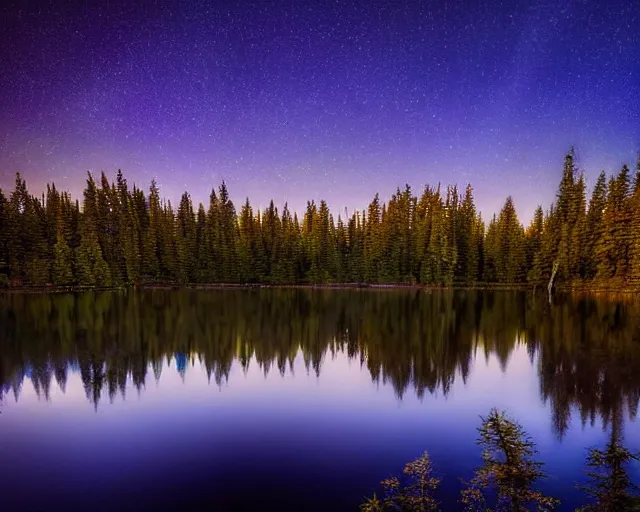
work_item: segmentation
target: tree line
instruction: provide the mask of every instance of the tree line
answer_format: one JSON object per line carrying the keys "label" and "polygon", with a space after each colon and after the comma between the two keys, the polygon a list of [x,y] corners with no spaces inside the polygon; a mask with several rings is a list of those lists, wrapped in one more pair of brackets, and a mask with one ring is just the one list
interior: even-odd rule
{"label": "tree line", "polygon": [[189,193],[184,193],[177,208],[161,198],[156,182],[152,182],[148,194],[136,186],[130,188],[120,170],[112,183],[103,172],[98,183],[89,173],[81,204],[51,183],[40,198],[30,194],[24,179],[18,173],[13,191],[7,195],[0,190],[0,286],[63,286],[116,287],[140,282],[312,284],[333,283],[374,283],[470,286],[475,284],[536,285],[546,283],[557,266],[557,282],[566,284],[604,283],[611,287],[640,287],[640,157],[634,178],[627,164],[610,179],[602,171],[587,202],[585,176],[577,170],[573,149],[565,157],[563,173],[555,202],[546,213],[538,206],[530,226],[524,227],[518,218],[512,197],[508,197],[500,213],[485,222],[476,208],[471,184],[461,194],[456,186],[426,186],[418,197],[409,186],[397,190],[385,204],[377,193],[366,210],[354,212],[350,217],[333,216],[325,201],[309,201],[301,219],[285,205],[280,212],[272,200],[266,210],[254,210],[248,198],[237,212],[224,182],[211,192],[208,207],[200,203],[195,209]]}

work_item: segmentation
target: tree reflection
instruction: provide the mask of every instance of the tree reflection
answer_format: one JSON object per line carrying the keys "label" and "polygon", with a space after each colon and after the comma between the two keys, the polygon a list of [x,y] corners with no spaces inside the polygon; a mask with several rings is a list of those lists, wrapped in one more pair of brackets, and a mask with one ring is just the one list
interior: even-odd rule
{"label": "tree reflection", "polygon": [[553,431],[562,439],[575,412],[583,424],[600,419],[606,428],[612,421],[615,411],[624,411],[632,418],[636,416],[640,394],[640,374],[634,370],[640,366],[640,309],[637,304],[589,298],[558,297],[550,307],[543,298],[516,292],[481,292],[410,290],[350,290],[269,289],[259,290],[93,292],[80,294],[0,295],[0,382],[3,395],[18,397],[26,374],[40,398],[48,399],[53,378],[64,393],[70,364],[79,370],[86,396],[96,409],[103,395],[113,401],[119,393],[124,397],[128,383],[142,393],[149,374],[159,383],[166,360],[185,378],[196,357],[203,364],[209,380],[220,386],[227,382],[234,361],[246,373],[254,360],[264,374],[292,372],[295,356],[301,352],[307,373],[320,377],[324,361],[341,352],[368,370],[374,382],[390,383],[399,399],[408,394],[449,393],[456,379],[466,383],[475,359],[496,358],[504,372],[518,343],[525,344],[532,362],[538,366],[541,398],[551,406]]}

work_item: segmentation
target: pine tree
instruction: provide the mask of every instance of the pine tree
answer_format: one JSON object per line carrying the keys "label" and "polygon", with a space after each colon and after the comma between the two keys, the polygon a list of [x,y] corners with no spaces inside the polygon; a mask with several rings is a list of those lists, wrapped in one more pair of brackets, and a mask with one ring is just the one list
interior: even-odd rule
{"label": "pine tree", "polygon": [[596,245],[595,249],[597,264],[597,279],[606,280],[614,277],[624,281],[627,275],[629,266],[628,258],[632,240],[630,236],[632,228],[632,201],[630,197],[629,168],[625,165],[617,177],[611,177],[609,181],[607,199],[602,220],[602,234]]}
{"label": "pine tree", "polygon": [[177,258],[176,269],[178,280],[180,283],[192,282],[196,280],[196,220],[190,195],[186,192],[184,192],[181,199],[176,220],[175,233],[176,255]]}
{"label": "pine tree", "polygon": [[54,247],[54,260],[52,276],[54,284],[58,286],[71,285],[74,280],[72,268],[72,262],[73,256],[64,234],[64,225],[62,209],[62,205],[58,203],[57,236],[57,241]]}
{"label": "pine tree", "polygon": [[138,281],[141,274],[141,256],[140,251],[141,233],[141,229],[139,216],[136,211],[136,205],[134,201],[134,197],[130,194],[126,180],[123,175],[122,171],[118,169],[116,180],[116,186],[114,200],[119,206],[117,213],[118,219],[119,247],[120,245],[123,261],[122,275],[125,283],[132,283]]}
{"label": "pine tree", "polygon": [[531,283],[537,284],[538,278],[537,280],[533,270],[536,255],[540,252],[542,240],[544,224],[544,214],[541,206],[538,206],[535,211],[533,219],[525,234],[526,244],[525,267],[527,270],[527,281]]}
{"label": "pine tree", "polygon": [[99,244],[97,231],[98,227],[96,220],[98,213],[98,193],[96,185],[90,172],[87,181],[87,186],[84,192],[84,198],[83,213],[80,224],[80,244],[76,251],[75,257],[76,261],[76,277],[78,284],[85,286],[107,287],[112,285],[110,269],[103,257],[102,250]]}
{"label": "pine tree", "polygon": [[150,187],[149,194],[148,205],[146,209],[148,213],[148,225],[143,235],[143,246],[141,268],[142,266],[142,274],[146,279],[155,280],[160,279],[160,236],[159,232],[161,228],[162,214],[160,204],[159,191],[155,180],[152,180]]}
{"label": "pine tree", "polygon": [[593,503],[581,509],[584,512],[628,512],[640,510],[640,498],[638,494],[640,487],[631,481],[627,468],[632,461],[640,461],[640,453],[632,453],[624,446],[618,428],[612,427],[610,439],[604,450],[594,448],[589,451],[587,461],[589,484],[580,487],[591,499]]}
{"label": "pine tree", "polygon": [[264,280],[268,277],[266,264],[259,216],[254,218],[253,211],[248,198],[247,198],[241,210],[239,221],[238,254],[238,269],[240,280],[246,282],[259,282]]}
{"label": "pine tree", "polygon": [[495,228],[497,231],[497,250],[495,254],[496,275],[498,282],[511,284],[522,282],[524,276],[525,254],[525,250],[524,231],[518,219],[514,204],[510,195],[506,201],[504,206],[500,213]]}
{"label": "pine tree", "polygon": [[265,211],[262,217],[261,241],[264,254],[264,266],[265,264],[264,274],[267,280],[272,281],[273,268],[279,258],[281,238],[281,224],[277,208],[274,205],[273,199],[271,200],[269,206]]}
{"label": "pine tree", "polygon": [[233,282],[238,279],[237,256],[237,246],[238,228],[235,208],[229,197],[228,191],[224,180],[219,188],[218,209],[217,213],[219,230],[218,235],[219,242],[221,280],[224,282]]}
{"label": "pine tree", "polygon": [[209,199],[209,206],[207,211],[206,226],[206,238],[208,243],[207,252],[207,280],[210,282],[217,282],[221,280],[221,272],[220,263],[221,259],[220,242],[220,227],[219,202],[214,188],[212,188]]}
{"label": "pine tree", "polygon": [[176,223],[175,216],[171,201],[167,201],[163,205],[161,212],[159,231],[159,254],[160,272],[162,276],[171,281],[175,281],[179,278],[178,267],[178,255],[176,243],[175,229]]}
{"label": "pine tree", "polygon": [[0,188],[0,288],[6,288],[9,284],[8,245],[7,237],[9,230],[9,221],[8,217],[9,213],[8,208],[8,202],[2,190]]}
{"label": "pine tree", "polygon": [[338,259],[336,280],[343,283],[350,282],[349,263],[349,258],[350,250],[347,231],[346,227],[339,214],[336,229],[336,239],[337,257]]}
{"label": "pine tree", "polygon": [[640,212],[640,156],[639,154],[636,170],[632,195],[629,200],[629,207],[632,214],[629,233],[629,254],[628,252],[629,268],[628,279],[630,284],[636,287],[636,289],[640,289],[640,214],[637,212]]}
{"label": "pine tree", "polygon": [[314,223],[314,228],[312,232],[312,236],[315,249],[315,265],[317,270],[316,277],[318,283],[327,283],[334,280],[337,272],[337,265],[338,261],[335,237],[335,227],[326,202],[321,200],[317,215],[317,219]]}
{"label": "pine tree", "polygon": [[198,209],[196,220],[196,240],[195,269],[195,281],[199,283],[207,283],[207,270],[208,266],[207,262],[208,258],[207,250],[209,245],[207,237],[206,212],[202,203],[200,203]]}
{"label": "pine tree", "polygon": [[402,479],[391,477],[381,482],[384,493],[382,500],[378,499],[376,495],[366,500],[360,507],[361,512],[387,511],[426,512],[436,512],[440,510],[439,503],[434,496],[439,488],[440,480],[433,475],[433,467],[428,453],[424,452],[421,456],[405,465]]}
{"label": "pine tree", "polygon": [[121,205],[114,185],[110,184],[104,172],[101,172],[100,186],[97,190],[97,200],[96,204],[97,214],[95,218],[97,229],[98,242],[101,248],[104,260],[109,267],[112,284],[118,287],[127,280],[124,255],[124,250],[121,244],[120,223]]}
{"label": "pine tree", "polygon": [[500,258],[500,251],[499,240],[498,223],[496,215],[494,214],[487,228],[485,240],[485,246],[483,268],[483,281],[486,283],[494,283],[498,281],[498,266]]}
{"label": "pine tree", "polygon": [[466,188],[464,197],[458,211],[456,230],[457,262],[455,276],[456,280],[465,284],[473,284],[478,278],[478,269],[479,259],[477,239],[477,228],[476,209],[474,204],[473,189],[469,183]]}
{"label": "pine tree", "polygon": [[382,237],[381,214],[381,207],[378,193],[377,192],[368,207],[366,217],[367,221],[364,236],[364,281],[370,283],[377,283],[380,279],[380,260],[382,252]]}
{"label": "pine tree", "polygon": [[[534,488],[535,484],[546,476],[542,470],[543,463],[532,460],[537,451],[535,444],[520,425],[506,416],[504,412],[493,409],[487,417],[482,419],[482,425],[478,430],[480,435],[477,443],[483,447],[482,458],[484,463],[476,472],[468,487],[462,491],[462,502],[468,511],[488,510],[487,506],[492,506],[491,510],[510,512],[523,512],[530,509],[530,505],[535,505],[538,511],[552,510],[559,501],[544,495]],[[495,504],[489,505],[491,487],[495,487]]]}
{"label": "pine tree", "polygon": [[598,177],[590,199],[586,221],[586,232],[587,234],[583,250],[585,259],[585,277],[588,279],[595,279],[598,269],[598,259],[596,253],[596,249],[602,238],[604,226],[603,223],[604,212],[607,204],[607,185],[605,172],[603,170]]}

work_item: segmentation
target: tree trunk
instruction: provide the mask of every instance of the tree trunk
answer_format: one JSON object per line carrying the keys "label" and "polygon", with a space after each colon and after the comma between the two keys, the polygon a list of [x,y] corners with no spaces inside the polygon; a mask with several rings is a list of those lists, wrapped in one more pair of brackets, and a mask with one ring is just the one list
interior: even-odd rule
{"label": "tree trunk", "polygon": [[558,270],[559,264],[556,260],[556,262],[554,262],[553,267],[552,274],[549,281],[548,286],[549,303],[551,304],[552,300],[552,293],[553,283],[557,272]]}

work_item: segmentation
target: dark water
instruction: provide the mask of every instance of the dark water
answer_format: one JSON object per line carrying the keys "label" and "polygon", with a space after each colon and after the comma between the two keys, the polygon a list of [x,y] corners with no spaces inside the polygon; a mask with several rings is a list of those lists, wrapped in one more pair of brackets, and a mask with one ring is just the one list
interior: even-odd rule
{"label": "dark water", "polygon": [[604,444],[612,427],[623,430],[627,447],[640,450],[640,433],[635,420],[640,392],[640,311],[636,306],[613,301],[559,297],[551,308],[542,298],[516,293],[455,292],[262,290],[95,293],[47,296],[0,296],[0,499],[1,510],[356,510],[363,496],[370,494],[381,479],[401,471],[403,464],[428,450],[443,481],[440,497],[446,510],[455,510],[462,477],[469,477],[481,458],[475,442],[479,416],[494,406],[507,409],[534,436],[550,477],[542,489],[564,500],[563,511],[582,503],[582,495],[573,488],[581,480],[586,448]]}

